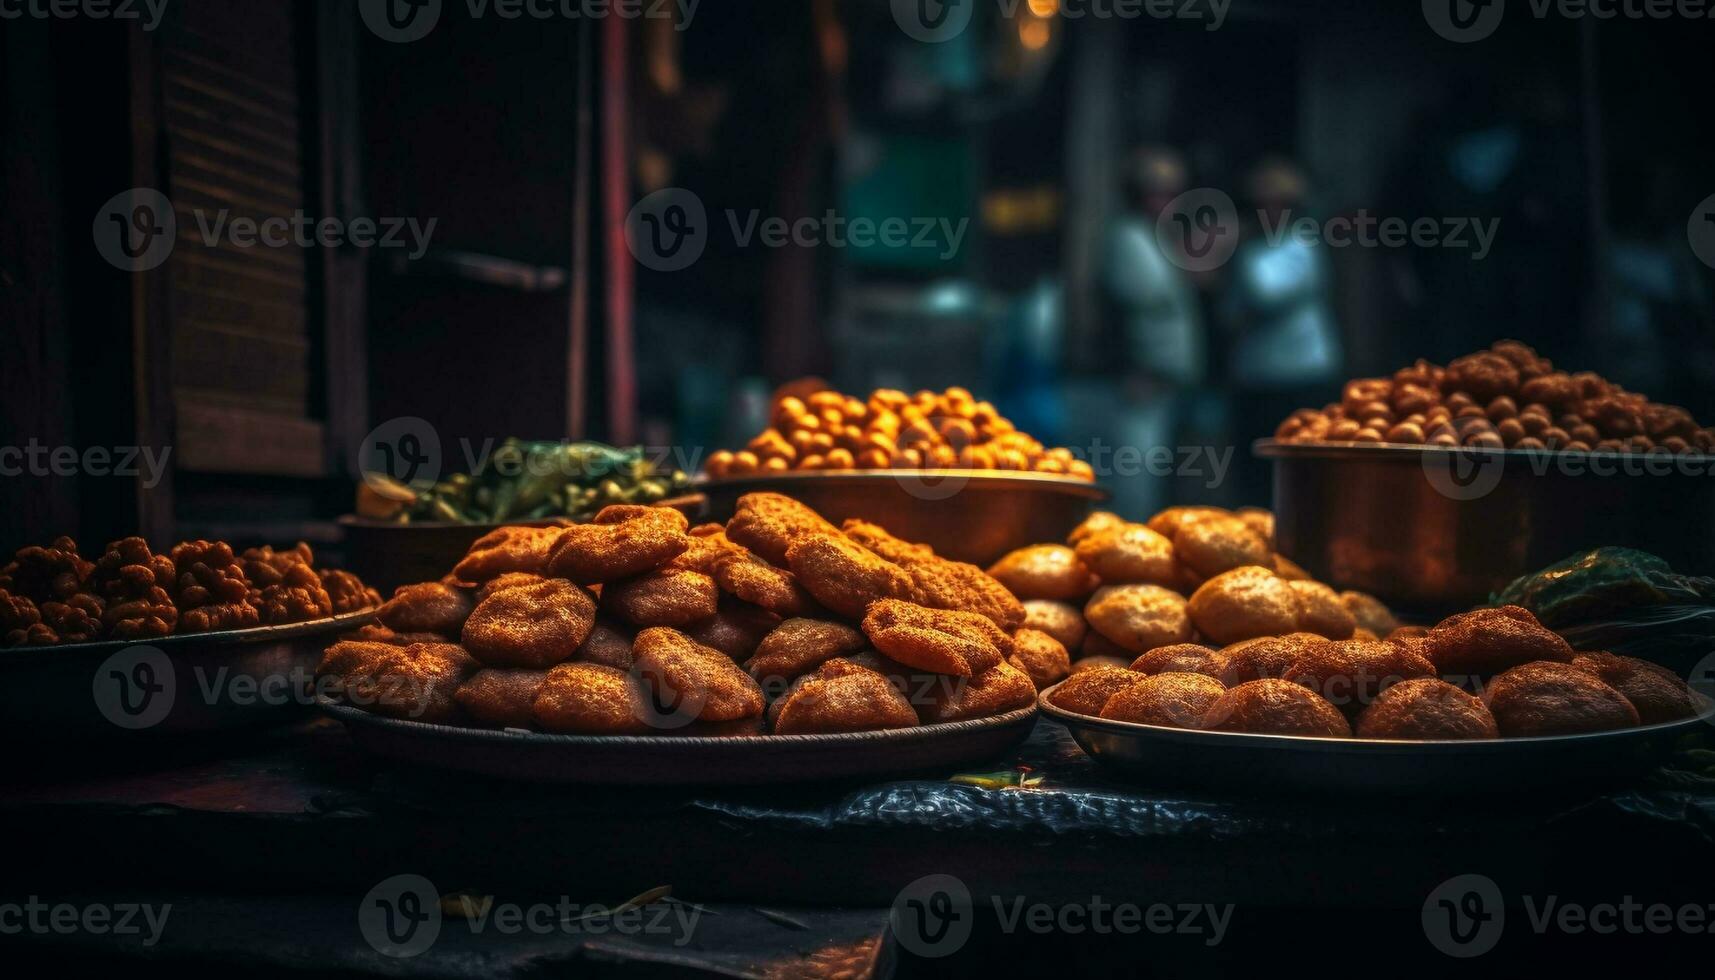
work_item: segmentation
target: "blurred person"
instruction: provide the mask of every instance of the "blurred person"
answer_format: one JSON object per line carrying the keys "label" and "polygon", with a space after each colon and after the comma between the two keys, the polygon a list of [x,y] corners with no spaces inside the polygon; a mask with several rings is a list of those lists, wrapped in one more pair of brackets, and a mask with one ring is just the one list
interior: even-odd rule
{"label": "blurred person", "polygon": [[1293,223],[1307,216],[1308,180],[1296,163],[1277,155],[1260,159],[1244,180],[1248,207],[1241,206],[1241,241],[1233,256],[1219,302],[1219,315],[1229,343],[1230,386],[1234,402],[1236,452],[1228,503],[1267,505],[1271,497],[1267,462],[1253,459],[1248,447],[1253,440],[1270,436],[1281,420],[1297,408],[1324,404],[1338,393],[1344,357],[1330,298],[1331,273],[1323,242],[1307,241],[1289,232]]}

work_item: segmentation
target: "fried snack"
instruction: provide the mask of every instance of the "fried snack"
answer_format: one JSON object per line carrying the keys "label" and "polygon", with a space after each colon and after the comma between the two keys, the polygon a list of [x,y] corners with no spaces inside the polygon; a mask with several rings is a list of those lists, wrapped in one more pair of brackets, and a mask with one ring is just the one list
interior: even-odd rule
{"label": "fried snack", "polygon": [[1182,570],[1176,560],[1172,541],[1146,526],[1133,524],[1123,524],[1117,527],[1090,533],[1079,541],[1074,554],[1105,584],[1145,583],[1177,589],[1182,583]]}
{"label": "fried snack", "polygon": [[1189,602],[1190,618],[1200,633],[1217,643],[1228,644],[1254,637],[1283,635],[1297,630],[1300,606],[1296,596],[1285,580],[1279,578],[1269,569],[1257,566],[1246,566],[1224,572],[1208,580],[1194,592]]}
{"label": "fried snack", "polygon": [[732,545],[730,549],[724,550],[713,560],[711,575],[721,590],[745,602],[784,618],[814,614],[819,608],[813,598],[792,572],[776,567],[740,546]]}
{"label": "fried snack", "polygon": [[1069,651],[1080,650],[1087,632],[1087,625],[1079,608],[1066,603],[1046,600],[1030,600],[1023,603],[1026,615],[1021,628],[1038,630],[1052,636]]}
{"label": "fried snack", "polygon": [[387,646],[387,652],[368,665],[375,684],[375,696],[368,709],[384,716],[433,724],[453,724],[463,719],[455,697],[457,689],[478,667],[461,646],[443,643],[423,643],[402,647]]}
{"label": "fried snack", "polygon": [[878,526],[857,520],[849,520],[843,525],[846,535],[878,556],[903,568],[912,580],[915,593],[910,599],[926,607],[976,613],[984,616],[1009,633],[1022,626],[1025,614],[1022,603],[1005,585],[977,566],[937,557],[930,547],[902,541]]}
{"label": "fried snack", "polygon": [[1228,660],[1220,653],[1207,647],[1190,643],[1184,643],[1158,647],[1139,656],[1130,665],[1131,670],[1147,675],[1155,675],[1171,673],[1184,673],[1199,674],[1218,679],[1224,674]]}
{"label": "fried snack", "polygon": [[397,587],[392,597],[377,610],[377,618],[388,627],[399,632],[431,633],[450,638],[459,636],[475,605],[469,592],[437,581]]}
{"label": "fried snack", "polygon": [[1096,592],[1084,609],[1090,628],[1134,656],[1154,648],[1189,641],[1193,634],[1185,599],[1177,593],[1157,585],[1131,584],[1104,587]]}
{"label": "fried snack", "polygon": [[378,591],[365,585],[357,575],[348,571],[335,569],[322,569],[318,573],[323,589],[329,596],[332,612],[336,615],[379,607],[383,603]]}
{"label": "fried snack", "polygon": [[752,493],[740,497],[736,504],[736,510],[726,529],[727,537],[777,566],[788,564],[787,554],[793,545],[806,540],[837,535],[839,530],[809,507],[791,498],[776,493]]}
{"label": "fried snack", "polygon": [[988,569],[987,574],[998,581],[1019,599],[1037,599],[1082,601],[1094,591],[1100,582],[1072,548],[1061,545],[1037,545],[1016,550],[1004,556]]}
{"label": "fried snack", "polygon": [[600,604],[604,612],[637,626],[684,626],[714,617],[718,609],[719,589],[713,579],[698,572],[671,568],[662,568],[628,579],[607,584],[602,589]]}
{"label": "fried snack", "polygon": [[1666,668],[1648,661],[1604,652],[1577,653],[1570,662],[1573,667],[1590,673],[1621,693],[1636,709],[1642,724],[1648,725],[1690,717],[1699,712],[1693,693],[1686,683]]}
{"label": "fried snack", "polygon": [[843,623],[803,618],[785,620],[762,640],[755,653],[744,665],[745,670],[760,681],[771,678],[790,680],[814,670],[828,660],[862,650],[869,643],[863,633]]}
{"label": "fried snack", "polygon": [[1483,692],[1483,700],[1493,715],[1502,736],[1522,737],[1586,733],[1634,727],[1640,723],[1640,713],[1624,695],[1589,672],[1562,662],[1538,661],[1515,666],[1494,678]]}
{"label": "fried snack", "polygon": [[906,728],[918,725],[918,716],[903,694],[882,673],[847,663],[805,678],[780,700],[778,710],[773,713],[773,732],[783,735],[850,732]]}
{"label": "fried snack", "polygon": [[46,547],[32,546],[17,550],[13,561],[0,568],[0,590],[25,598],[36,604],[68,600],[81,591],[85,582],[94,569],[94,565],[79,555],[76,541],[62,535]]}
{"label": "fried snack", "polygon": [[396,632],[382,623],[370,623],[345,636],[345,639],[361,642],[383,643],[396,646],[406,646],[416,643],[446,642],[447,637],[432,633]]}
{"label": "fried snack", "polygon": [[1339,592],[1340,601],[1352,617],[1357,628],[1367,629],[1377,637],[1387,637],[1400,627],[1399,622],[1385,604],[1365,593],[1353,591]]}
{"label": "fried snack", "polygon": [[1312,581],[1288,581],[1287,585],[1299,602],[1298,630],[1321,635],[1333,640],[1344,640],[1353,637],[1357,625],[1355,619],[1336,592],[1324,584]]}
{"label": "fried snack", "polygon": [[1274,548],[1275,534],[1275,515],[1270,511],[1262,508],[1250,507],[1242,507],[1233,512],[1233,516],[1242,521],[1263,540],[1271,552]]}
{"label": "fried snack", "polygon": [[1209,506],[1174,506],[1157,513],[1147,522],[1147,526],[1170,541],[1174,539],[1183,526],[1212,517],[1219,518],[1231,517],[1232,513],[1222,508]]}
{"label": "fried snack", "polygon": [[459,581],[481,584],[509,573],[545,574],[551,549],[560,538],[563,527],[503,526],[482,536],[473,543],[464,558],[454,566],[452,573]]}
{"label": "fried snack", "polygon": [[585,640],[571,658],[576,662],[597,664],[628,671],[633,667],[633,634],[629,629],[598,617]]}
{"label": "fried snack", "polygon": [[1423,677],[1402,681],[1389,687],[1358,715],[1354,733],[1361,738],[1417,740],[1492,739],[1500,736],[1495,719],[1481,699],[1435,677]]}
{"label": "fried snack", "polygon": [[101,599],[88,593],[77,593],[63,602],[51,600],[43,602],[40,607],[41,626],[52,631],[58,643],[76,643],[91,642],[102,638],[105,629],[102,618],[106,607]]}
{"label": "fried snack", "polygon": [[746,604],[728,601],[722,604],[715,616],[685,628],[684,632],[698,643],[721,651],[741,664],[755,653],[766,636],[780,624],[781,620],[772,614]]}
{"label": "fried snack", "polygon": [[[502,589],[535,584],[546,581],[545,577],[534,573],[524,572],[507,572],[499,575],[480,584],[475,593],[475,598],[478,603],[495,592]],[[441,584],[452,585],[447,579],[443,579]],[[456,576],[449,576],[453,581],[457,581]]]}
{"label": "fried snack", "polygon": [[697,643],[684,634],[670,628],[656,627],[641,631],[634,642],[635,670],[644,681],[657,705],[672,713],[702,721],[730,721],[763,714],[765,705],[762,691],[756,681],[742,670],[725,654]]}
{"label": "fried snack", "polygon": [[204,632],[245,628],[257,625],[260,619],[257,609],[248,602],[250,584],[236,556],[226,542],[197,541],[180,543],[171,551],[171,558],[178,573],[176,602],[180,615],[178,629],[182,632]]}
{"label": "fried snack", "polygon": [[930,684],[923,687],[919,701],[915,706],[918,718],[924,724],[946,723],[994,716],[1026,707],[1034,703],[1038,691],[1027,674],[1009,662],[1004,660],[968,678],[962,677],[948,678],[949,683]]}
{"label": "fried snack", "polygon": [[545,668],[570,658],[589,637],[595,621],[596,602],[589,593],[568,581],[555,579],[536,584],[497,591],[478,604],[462,626],[462,639],[471,654],[487,666]]}
{"label": "fried snack", "polygon": [[1447,618],[1428,632],[1422,642],[1422,651],[1443,677],[1490,677],[1524,663],[1543,661],[1570,663],[1574,652],[1565,640],[1539,623],[1531,613],[1521,607],[1509,605],[1493,609],[1481,609]]}
{"label": "fried snack", "polygon": [[1246,566],[1269,566],[1272,562],[1272,552],[1267,541],[1241,518],[1223,515],[1210,515],[1204,518],[1181,523],[1172,538],[1173,552],[1182,563],[1198,576],[1208,578],[1233,569]]}
{"label": "fried snack", "polygon": [[1007,660],[1028,676],[1037,690],[1043,690],[1069,676],[1071,667],[1068,651],[1058,640],[1044,632],[1028,629],[1020,629],[1014,636],[1015,653]]}
{"label": "fried snack", "polygon": [[1314,578],[1304,569],[1284,556],[1277,553],[1272,558],[1272,568],[1276,575],[1283,579],[1290,581],[1308,581]]}
{"label": "fried snack", "polygon": [[674,559],[689,548],[688,523],[683,514],[673,508],[630,505],[612,505],[599,512],[592,523],[558,529],[559,537],[550,548],[545,574],[585,585],[612,582],[641,575]]}
{"label": "fried snack", "polygon": [[1114,694],[1100,710],[1099,717],[1121,721],[1170,727],[1196,729],[1208,711],[1225,693],[1225,687],[1212,677],[1198,673],[1165,672],[1150,676]]}
{"label": "fried snack", "polygon": [[301,542],[290,550],[276,550],[269,546],[247,549],[241,557],[244,572],[251,586],[248,601],[257,608],[261,623],[280,624],[307,621],[332,616],[332,601],[315,570],[313,553],[307,543]]}
{"label": "fried snack", "polygon": [[1128,522],[1116,514],[1106,511],[1097,511],[1092,513],[1069,534],[1066,543],[1074,547],[1087,538],[1095,534],[1125,526]]}
{"label": "fried snack", "polygon": [[877,650],[907,665],[936,673],[969,676],[988,670],[1015,652],[1013,640],[990,620],[980,615],[949,610],[936,610],[896,599],[885,599],[872,604],[861,627]]}
{"label": "fried snack", "polygon": [[144,639],[170,635],[177,624],[178,613],[168,590],[176,581],[176,569],[169,556],[153,554],[142,537],[131,537],[110,543],[91,571],[86,583],[87,590],[103,601],[102,623],[104,633],[112,639]]}
{"label": "fried snack", "polygon": [[911,577],[899,566],[883,559],[836,531],[834,535],[803,538],[791,546],[787,556],[788,564],[803,586],[827,609],[845,618],[862,619],[871,604],[880,600],[915,598],[916,589]]}
{"label": "fried snack", "polygon": [[597,663],[564,663],[551,668],[532,705],[532,716],[536,724],[547,732],[567,734],[645,734],[651,730],[645,721],[650,715],[642,682],[624,671]]}
{"label": "fried snack", "polygon": [[1317,693],[1352,719],[1388,688],[1401,681],[1435,676],[1435,668],[1429,661],[1407,648],[1386,642],[1350,640],[1306,647],[1298,660],[1287,668],[1282,679],[1300,684]]}
{"label": "fried snack", "polygon": [[1077,669],[1048,696],[1049,703],[1064,710],[1082,715],[1099,716],[1102,709],[1114,695],[1144,681],[1148,675],[1136,673],[1124,667],[1101,664],[1081,670]]}
{"label": "fried snack", "polygon": [[1218,731],[1322,737],[1349,737],[1352,729],[1337,708],[1307,688],[1282,679],[1263,679],[1244,683],[1227,690],[1208,708],[1199,724],[1200,729]]}
{"label": "fried snack", "polygon": [[61,641],[56,632],[42,624],[40,612],[35,603],[26,596],[16,595],[0,588],[0,638],[7,647],[28,645],[41,646],[56,644]]}
{"label": "fried snack", "polygon": [[1295,663],[1318,656],[1331,642],[1324,637],[1306,633],[1293,633],[1279,637],[1261,637],[1229,645],[1219,652],[1224,664],[1218,677],[1226,686],[1231,687],[1254,680],[1282,677]]}
{"label": "fried snack", "polygon": [[548,677],[547,670],[514,668],[482,668],[461,684],[455,692],[455,699],[464,712],[480,724],[501,728],[527,728],[532,724],[534,704]]}

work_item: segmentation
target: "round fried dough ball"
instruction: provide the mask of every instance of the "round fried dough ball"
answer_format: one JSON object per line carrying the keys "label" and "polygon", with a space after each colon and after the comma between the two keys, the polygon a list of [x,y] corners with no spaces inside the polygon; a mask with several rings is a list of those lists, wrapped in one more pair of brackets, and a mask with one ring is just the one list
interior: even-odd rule
{"label": "round fried dough ball", "polygon": [[595,621],[596,602],[588,592],[566,580],[552,579],[532,585],[499,590],[477,605],[463,625],[462,635],[464,646],[484,665],[545,668],[570,658],[588,638]]}
{"label": "round fried dough ball", "polygon": [[1232,512],[1222,508],[1209,506],[1174,506],[1159,512],[1146,523],[1148,527],[1170,540],[1174,538],[1181,527],[1194,522],[1213,517],[1218,518],[1233,517]]}
{"label": "round fried dough ball", "polygon": [[636,626],[684,626],[706,620],[717,613],[720,593],[714,578],[698,572],[665,566],[632,578],[606,584],[602,590],[600,604],[604,612]]}
{"label": "round fried dough ball", "polygon": [[1217,643],[1228,644],[1254,637],[1284,635],[1298,630],[1300,603],[1288,583],[1266,568],[1258,566],[1245,566],[1221,573],[1200,586],[1191,597],[1188,608],[1192,621],[1200,633]]}
{"label": "round fried dough ball", "polygon": [[1312,581],[1288,581],[1287,585],[1291,589],[1299,604],[1298,630],[1328,637],[1333,640],[1344,640],[1352,637],[1356,628],[1355,619],[1335,591],[1324,584]]}
{"label": "round fried dough ball", "polygon": [[1493,716],[1481,699],[1435,677],[1421,677],[1399,682],[1389,687],[1358,715],[1354,733],[1361,738],[1416,740],[1497,739],[1500,734]]}
{"label": "round fried dough ball", "polygon": [[868,640],[862,632],[844,623],[806,618],[787,619],[765,636],[753,656],[744,665],[745,671],[759,680],[774,678],[792,679],[811,671],[833,658],[860,651],[868,645]]}
{"label": "round fried dough ball", "polygon": [[1589,652],[1576,654],[1571,662],[1573,667],[1591,673],[1626,697],[1637,710],[1642,724],[1655,724],[1693,716],[1699,712],[1693,694],[1686,683],[1666,668],[1648,661],[1604,652]]}
{"label": "round fried dough ball", "polygon": [[543,730],[554,733],[575,734],[641,734],[651,731],[644,720],[649,714],[640,681],[627,673],[605,665],[590,663],[569,663],[555,666],[549,670],[532,706],[532,717]]}
{"label": "round fried dough ball", "polygon": [[1220,678],[1226,667],[1226,658],[1216,651],[1198,644],[1186,643],[1159,647],[1145,653],[1132,662],[1130,669],[1148,675],[1171,673],[1189,673],[1205,675],[1216,679]]}
{"label": "round fried dough ball", "polygon": [[1009,658],[1009,662],[1029,676],[1037,690],[1043,690],[1064,679],[1070,674],[1071,665],[1068,651],[1059,641],[1044,632],[1028,629],[1020,629],[1014,636],[1015,653]]}
{"label": "round fried dough ball", "polygon": [[1046,600],[1031,600],[1024,603],[1026,614],[1023,628],[1041,631],[1055,638],[1069,651],[1080,650],[1087,632],[1087,624],[1080,609],[1068,603]]}
{"label": "round fried dough ball", "polygon": [[1048,696],[1049,702],[1064,710],[1082,715],[1099,716],[1102,709],[1113,695],[1144,680],[1147,676],[1119,666],[1097,665],[1081,671],[1076,670]]}
{"label": "round fried dough ball", "polygon": [[1229,645],[1219,651],[1222,663],[1218,678],[1230,688],[1254,680],[1283,677],[1289,668],[1331,644],[1326,638],[1310,633],[1293,633],[1277,637],[1259,637]]}
{"label": "round fried dough ball", "polygon": [[826,675],[807,676],[782,698],[773,717],[774,733],[782,735],[851,732],[904,728],[918,725],[918,715],[902,693],[883,674],[864,668],[845,670],[837,668]]}
{"label": "round fried dough ball", "polygon": [[1340,709],[1350,717],[1354,717],[1389,687],[1404,680],[1435,676],[1435,668],[1429,661],[1407,648],[1386,642],[1351,640],[1308,647],[1283,675],[1284,679],[1306,686]]}
{"label": "round fried dough ball", "polygon": [[1145,583],[1177,588],[1183,577],[1171,540],[1143,525],[1124,524],[1117,527],[1093,533],[1080,540],[1076,547],[1076,556],[1105,584]]}
{"label": "round fried dough ball", "polygon": [[1198,726],[1206,730],[1316,737],[1349,737],[1352,730],[1339,710],[1309,689],[1285,680],[1263,679],[1245,683],[1225,691],[1206,711]]}
{"label": "round fried dough ball", "polygon": [[1545,627],[1528,611],[1521,607],[1508,605],[1500,608],[1482,609],[1449,617],[1427,632],[1422,642],[1424,655],[1433,662],[1443,677],[1489,677],[1521,664],[1538,661],[1570,663],[1574,652],[1565,640]]}
{"label": "round fried dough ball", "polygon": [[948,684],[931,685],[924,690],[922,701],[916,705],[918,717],[926,725],[990,717],[1029,706],[1035,702],[1037,691],[1027,675],[1009,662],[1002,661],[991,668],[967,678],[951,678]]}
{"label": "round fried dough ball", "polygon": [[1085,616],[1092,629],[1131,654],[1140,654],[1156,647],[1189,641],[1193,633],[1184,598],[1175,592],[1157,585],[1130,584],[1105,587],[1097,591],[1085,608]]}
{"label": "round fried dough ball", "polygon": [[1378,637],[1387,637],[1401,625],[1387,606],[1374,597],[1364,593],[1355,591],[1344,591],[1339,594],[1340,601],[1354,620],[1356,627],[1368,630]]}
{"label": "round fried dough ball", "polygon": [[1639,712],[1625,696],[1594,675],[1563,662],[1537,661],[1513,667],[1493,679],[1482,694],[1503,736],[1516,737],[1574,734],[1636,727],[1640,722]]}
{"label": "round fried dough ball", "polygon": [[528,727],[533,719],[533,707],[537,696],[547,679],[548,670],[522,668],[484,668],[477,671],[456,690],[455,699],[468,715],[480,724],[501,728],[511,727],[520,728]]}
{"label": "round fried dough ball", "polygon": [[1079,558],[1072,548],[1061,545],[1037,545],[1011,551],[988,569],[988,573],[1020,599],[1080,600],[1089,595],[1099,584],[1092,572]]}
{"label": "round fried dough ball", "polygon": [[1074,547],[1086,538],[1094,534],[1123,526],[1128,523],[1118,515],[1107,511],[1096,511],[1079,524],[1068,536],[1067,544]]}
{"label": "round fried dough ball", "polygon": [[1181,523],[1173,537],[1173,550],[1179,561],[1201,577],[1208,578],[1233,569],[1248,566],[1266,566],[1270,564],[1272,553],[1267,541],[1240,518],[1229,516],[1210,516],[1203,519]]}
{"label": "round fried dough ball", "polygon": [[398,632],[432,633],[445,637],[457,637],[474,606],[471,595],[464,590],[451,587],[440,582],[426,582],[398,587],[390,599],[376,611],[377,618],[388,627]]}
{"label": "round fried dough ball", "polygon": [[1099,716],[1106,719],[1170,727],[1194,729],[1200,727],[1202,718],[1227,690],[1219,681],[1203,674],[1168,672],[1151,676],[1114,694],[1101,709]]}
{"label": "round fried dough ball", "polygon": [[664,627],[654,627],[640,631],[633,645],[636,672],[644,681],[655,703],[677,719],[694,718],[699,721],[730,721],[762,714],[765,704],[760,686],[725,654],[697,643],[679,631]]}

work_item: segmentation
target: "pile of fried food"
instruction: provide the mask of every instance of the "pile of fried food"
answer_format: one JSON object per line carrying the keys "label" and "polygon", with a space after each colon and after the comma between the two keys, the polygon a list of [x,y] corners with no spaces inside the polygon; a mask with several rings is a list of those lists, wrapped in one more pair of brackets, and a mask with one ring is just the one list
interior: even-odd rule
{"label": "pile of fried food", "polygon": [[775,493],[742,496],[730,522],[689,527],[685,516],[670,508],[630,505],[606,507],[591,524],[549,528],[505,527],[481,538],[443,580],[402,587],[378,612],[380,623],[328,648],[317,674],[346,703],[383,715],[432,723],[526,729],[569,734],[741,736],[859,732],[983,718],[1032,706],[1039,687],[1066,675],[1068,652],[1047,634],[1022,628],[1027,612],[1014,595],[978,567],[942,559],[926,546],[899,540],[878,526],[852,520],[837,528],[801,503]]}
{"label": "pile of fried food", "polygon": [[1602,731],[1668,721],[1701,713],[1701,698],[1671,672],[1650,662],[1601,652],[1579,653],[1520,606],[1481,609],[1449,618],[1433,628],[1400,626],[1381,602],[1357,592],[1336,593],[1272,552],[1266,511],[1232,513],[1213,508],[1173,508],[1140,525],[1099,513],[1073,532],[1069,546],[1045,545],[1022,549],[1003,558],[989,572],[1026,600],[1026,624],[1083,653],[1068,679],[1047,695],[1052,704],[1067,711],[1112,720],[1200,730],[1307,736],[1394,739],[1484,739]]}
{"label": "pile of fried food", "polygon": [[1355,380],[1345,386],[1340,403],[1295,412],[1278,427],[1274,438],[1285,443],[1351,442],[1586,452],[1699,454],[1715,451],[1715,429],[1701,427],[1685,408],[1654,403],[1591,372],[1570,373],[1556,370],[1550,361],[1519,341],[1503,340],[1487,350],[1460,357],[1444,367],[1421,360],[1386,377]]}
{"label": "pile of fried food", "polygon": [[977,401],[968,390],[954,386],[939,394],[925,389],[913,394],[881,388],[864,400],[825,390],[800,398],[789,394],[774,401],[770,425],[741,451],[713,453],[704,468],[715,479],[799,470],[958,469],[1022,471],[1069,476],[1094,481],[1093,468],[1064,448],[1045,448],[1038,440],[1018,430],[987,401]]}
{"label": "pile of fried food", "polygon": [[179,543],[166,553],[154,553],[141,536],[113,541],[94,562],[82,557],[71,537],[60,537],[47,546],[24,547],[0,571],[0,642],[5,646],[41,646],[109,640],[144,640],[176,634],[202,633],[308,621],[380,606],[381,596],[350,572],[315,568],[311,547],[301,542],[289,551],[263,547],[237,552],[226,542],[199,540]]}

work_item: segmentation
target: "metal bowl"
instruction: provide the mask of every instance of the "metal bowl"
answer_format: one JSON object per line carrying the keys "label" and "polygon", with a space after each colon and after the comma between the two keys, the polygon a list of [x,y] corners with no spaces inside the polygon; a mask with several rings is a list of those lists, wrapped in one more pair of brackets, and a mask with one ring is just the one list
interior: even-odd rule
{"label": "metal bowl", "polygon": [[878,524],[903,539],[930,545],[943,557],[986,566],[1010,551],[1027,545],[1061,541],[1109,494],[1091,482],[1057,475],[988,470],[874,470],[860,471],[787,473],[699,482],[699,487],[708,495],[711,519],[724,520],[732,515],[739,497],[752,492],[777,492],[799,500],[836,525],[853,517]]}
{"label": "metal bowl", "polygon": [[1715,561],[1715,457],[1465,449],[1398,445],[1286,444],[1264,439],[1255,444],[1256,454],[1273,460],[1275,525],[1278,550],[1330,584],[1372,593],[1399,608],[1429,615],[1460,611],[1483,602],[1513,579],[1589,548],[1611,545],[1633,547],[1656,554],[1681,571],[1704,574]]}
{"label": "metal bowl", "polygon": [[[478,538],[503,526],[551,526],[565,519],[487,523],[415,522],[403,524],[347,515],[338,520],[345,533],[348,568],[385,596],[401,585],[437,580],[449,572]],[[701,494],[688,494],[661,501],[661,505],[677,508],[694,521],[700,519],[707,503]]]}
{"label": "metal bowl", "polygon": [[1680,737],[1715,725],[1715,705],[1707,705],[1700,716],[1647,726],[1588,734],[1458,741],[1307,737],[1202,731],[1109,720],[1071,713],[1048,702],[1052,687],[1039,696],[1039,705],[1046,718],[1065,724],[1080,747],[1100,764],[1154,784],[1247,792],[1257,791],[1328,794],[1370,793],[1407,796],[1449,796],[1513,794],[1529,791],[1598,790],[1626,782],[1660,765]]}

